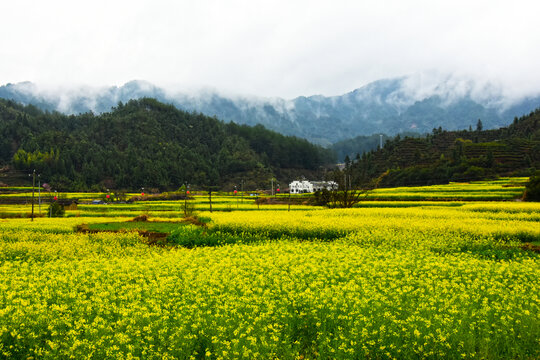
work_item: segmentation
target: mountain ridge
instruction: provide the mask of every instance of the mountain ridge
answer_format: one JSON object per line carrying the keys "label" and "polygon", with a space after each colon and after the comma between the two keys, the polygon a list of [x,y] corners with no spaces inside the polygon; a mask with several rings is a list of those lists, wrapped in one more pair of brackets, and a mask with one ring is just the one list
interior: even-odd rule
{"label": "mountain ridge", "polygon": [[423,133],[430,132],[434,128],[442,127],[448,130],[464,129],[481,119],[486,129],[498,128],[509,124],[514,117],[524,115],[540,106],[540,96],[531,95],[512,100],[502,95],[502,91],[488,85],[478,86],[469,81],[450,78],[432,83],[410,77],[400,77],[376,81],[341,95],[329,96],[320,95],[302,96],[291,99],[223,95],[214,90],[205,90],[191,93],[167,91],[146,81],[134,80],[120,86],[96,88],[85,87],[69,90],[47,91],[30,82],[0,86],[0,98],[11,99],[24,104],[32,104],[43,110],[74,114],[89,112],[99,113],[108,112],[120,102],[149,97],[171,104],[184,111],[197,112],[229,122],[250,125],[262,124],[269,129],[285,134],[304,138],[316,143],[327,146],[339,141],[361,135],[366,136],[383,133],[389,135],[412,131]]}

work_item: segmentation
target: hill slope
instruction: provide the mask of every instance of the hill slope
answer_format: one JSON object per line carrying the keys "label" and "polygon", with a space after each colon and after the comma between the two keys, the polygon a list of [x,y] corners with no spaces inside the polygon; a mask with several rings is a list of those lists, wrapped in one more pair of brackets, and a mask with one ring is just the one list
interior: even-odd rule
{"label": "hill slope", "polygon": [[381,186],[416,185],[425,185],[445,183],[449,181],[465,181],[476,180],[499,175],[528,175],[540,167],[540,108],[528,115],[515,120],[510,126],[494,130],[454,131],[445,131],[435,128],[432,134],[422,138],[398,137],[387,141],[382,149],[359,156],[351,165],[356,178],[364,182],[379,177]]}
{"label": "hill slope", "polygon": [[96,116],[91,113],[67,116],[59,113],[45,113],[32,106],[24,106],[8,101],[0,101],[0,165],[11,164],[17,169],[26,172],[35,169],[42,174],[43,181],[53,183],[57,188],[82,189],[97,185],[111,189],[125,188],[134,189],[145,188],[175,189],[184,183],[230,187],[244,178],[250,188],[264,185],[273,176],[305,174],[319,170],[320,166],[334,161],[331,152],[298,138],[284,136],[268,130],[261,126],[251,127],[230,123],[226,124],[216,119],[199,114],[185,112],[151,99],[131,100],[126,105],[120,105],[111,112]]}

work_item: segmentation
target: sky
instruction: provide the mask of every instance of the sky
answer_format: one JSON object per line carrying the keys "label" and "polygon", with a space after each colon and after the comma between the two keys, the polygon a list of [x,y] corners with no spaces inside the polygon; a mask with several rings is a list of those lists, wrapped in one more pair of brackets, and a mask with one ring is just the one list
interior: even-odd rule
{"label": "sky", "polygon": [[212,1],[205,0],[151,1],[35,1],[3,1],[0,5],[0,84],[30,81],[42,86],[53,87],[122,85],[131,80],[145,80],[165,88],[185,90],[201,88],[212,88],[226,93],[289,98],[301,95],[339,95],[379,79],[418,74],[464,78],[501,87],[509,95],[540,94],[540,29],[538,25],[539,1],[456,0],[452,1],[387,0],[357,1],[280,0],[270,1],[244,0]]}

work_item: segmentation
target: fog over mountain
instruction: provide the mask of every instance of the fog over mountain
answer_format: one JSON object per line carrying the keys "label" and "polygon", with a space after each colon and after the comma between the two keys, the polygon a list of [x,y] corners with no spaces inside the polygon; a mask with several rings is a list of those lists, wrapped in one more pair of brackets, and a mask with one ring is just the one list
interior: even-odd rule
{"label": "fog over mountain", "polygon": [[81,87],[50,90],[29,82],[0,86],[0,97],[35,106],[46,110],[74,114],[91,111],[95,113],[107,112],[119,103],[144,97],[156,98],[161,101],[173,104],[180,109],[198,112],[227,121],[250,125],[261,124],[268,128],[285,134],[298,136],[323,145],[328,145],[337,141],[361,135],[383,133],[391,135],[406,131],[427,132],[439,127],[450,130],[463,129],[475,125],[478,119],[482,120],[485,129],[501,127],[509,124],[515,116],[520,116],[540,107],[540,94],[517,97],[505,96],[502,88],[491,84],[453,77],[429,77],[418,75],[375,81],[348,93],[337,96],[314,95],[307,97],[301,96],[290,100],[279,98],[266,98],[251,96],[225,95],[215,90],[175,91],[164,89],[144,81],[131,81],[120,87]]}

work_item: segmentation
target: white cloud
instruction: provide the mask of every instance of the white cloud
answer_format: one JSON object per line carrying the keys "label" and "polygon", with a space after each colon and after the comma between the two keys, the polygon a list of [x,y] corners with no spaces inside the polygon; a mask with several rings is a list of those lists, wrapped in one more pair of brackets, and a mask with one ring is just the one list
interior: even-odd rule
{"label": "white cloud", "polygon": [[503,88],[506,96],[515,97],[540,92],[540,69],[537,64],[540,57],[540,31],[536,19],[540,6],[536,1],[396,1],[277,1],[269,2],[247,1],[95,1],[82,3],[71,1],[21,1],[3,2],[0,8],[0,83],[30,81],[51,86],[82,84],[97,86],[119,85],[134,79],[143,79],[162,86],[180,88],[207,86],[234,93],[286,97],[315,94],[334,95],[346,92],[378,79],[433,71],[461,78],[472,78],[483,84],[492,83]]}

